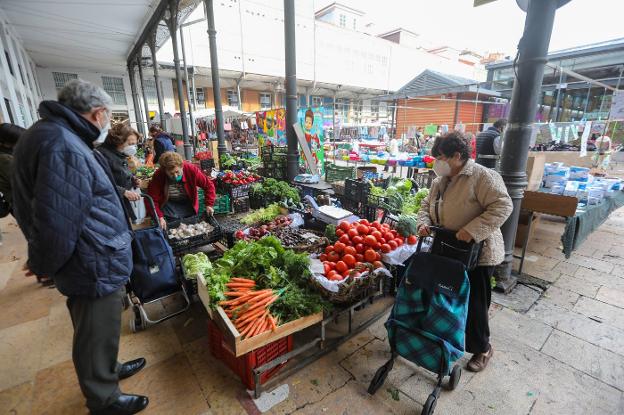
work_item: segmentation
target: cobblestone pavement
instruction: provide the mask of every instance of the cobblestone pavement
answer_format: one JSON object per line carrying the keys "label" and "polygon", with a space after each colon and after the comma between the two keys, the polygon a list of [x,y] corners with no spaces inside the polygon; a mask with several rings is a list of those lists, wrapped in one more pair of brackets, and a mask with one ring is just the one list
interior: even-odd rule
{"label": "cobblestone pavement", "polygon": [[[570,259],[564,259],[559,247],[563,224],[553,220],[542,220],[530,245],[525,271],[540,279],[545,290],[533,285],[521,285],[509,296],[495,295],[491,313],[491,327],[494,356],[485,372],[475,375],[465,372],[456,391],[442,393],[436,414],[620,414],[624,413],[624,244],[624,210],[619,210],[592,235]],[[32,279],[25,277],[21,269],[26,253],[25,242],[14,222],[4,219],[0,223],[3,234],[0,260],[0,413],[23,414],[86,414],[71,361],[72,328],[63,298],[56,290],[41,287]],[[151,402],[145,414],[259,414],[238,378],[211,355],[208,349],[206,313],[197,302],[189,312],[135,335],[128,329],[129,311],[124,314],[120,356],[121,361],[143,355],[148,359],[148,366],[137,375],[121,382],[122,391],[148,394]],[[334,351],[287,379],[287,398],[267,411],[272,414],[418,414],[435,381],[432,375],[402,360],[398,360],[383,388],[372,397],[365,393],[371,376],[390,354],[382,319]]]}

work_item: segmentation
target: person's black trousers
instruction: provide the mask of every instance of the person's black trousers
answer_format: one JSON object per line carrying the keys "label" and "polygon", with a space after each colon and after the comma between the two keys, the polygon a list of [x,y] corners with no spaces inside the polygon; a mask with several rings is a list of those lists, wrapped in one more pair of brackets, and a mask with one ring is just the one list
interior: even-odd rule
{"label": "person's black trousers", "polygon": [[469,303],[465,335],[465,345],[466,351],[473,354],[484,353],[488,351],[490,334],[488,318],[488,313],[491,302],[491,292],[492,294],[491,279],[494,271],[494,267],[484,267],[480,266],[468,272],[470,284],[470,290]]}
{"label": "person's black trousers", "polygon": [[119,396],[118,376],[119,364],[117,360],[121,330],[121,317],[123,309],[123,297],[125,293],[125,287],[104,297],[99,298],[77,297],[68,297],[67,303],[74,329],[72,357],[82,392],[86,399],[87,407],[91,410],[97,410],[111,405]]}

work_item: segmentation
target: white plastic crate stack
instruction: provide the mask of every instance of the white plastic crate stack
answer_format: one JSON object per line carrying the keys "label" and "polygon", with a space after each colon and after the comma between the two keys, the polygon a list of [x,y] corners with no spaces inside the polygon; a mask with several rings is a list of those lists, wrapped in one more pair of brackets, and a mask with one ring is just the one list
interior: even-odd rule
{"label": "white plastic crate stack", "polygon": [[606,197],[613,197],[617,191],[621,191],[622,185],[621,180],[616,178],[596,178],[590,174],[590,169],[588,168],[573,166],[569,167],[560,162],[555,163],[546,163],[544,171],[543,186],[548,189],[554,194],[558,194],[566,196],[577,197],[582,205],[594,205],[598,204]]}

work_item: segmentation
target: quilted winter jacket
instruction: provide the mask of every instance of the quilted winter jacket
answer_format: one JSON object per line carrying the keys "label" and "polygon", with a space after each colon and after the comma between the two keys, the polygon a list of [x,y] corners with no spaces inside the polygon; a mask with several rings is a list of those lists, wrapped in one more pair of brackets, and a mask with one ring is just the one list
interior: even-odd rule
{"label": "quilted winter jacket", "polygon": [[[495,171],[480,165],[469,159],[460,173],[449,182],[448,177],[438,177],[433,182],[428,197],[422,201],[421,208],[418,214],[418,226],[437,224],[454,231],[464,229],[478,242],[485,242],[478,262],[478,266],[492,266],[500,264],[504,259],[504,244],[500,228],[512,212],[513,206],[501,176]],[[437,196],[442,191],[441,202],[438,209],[439,220],[435,208]]]}
{"label": "quilted winter jacket", "polygon": [[35,274],[51,276],[60,292],[67,296],[103,297],[125,285],[132,270],[131,232],[118,194],[113,183],[110,171],[102,155],[93,151],[93,142],[99,135],[98,129],[77,113],[55,101],[45,101],[40,104],[39,113],[42,119],[23,134],[14,151],[14,169],[12,181],[15,217],[28,242],[28,265]]}

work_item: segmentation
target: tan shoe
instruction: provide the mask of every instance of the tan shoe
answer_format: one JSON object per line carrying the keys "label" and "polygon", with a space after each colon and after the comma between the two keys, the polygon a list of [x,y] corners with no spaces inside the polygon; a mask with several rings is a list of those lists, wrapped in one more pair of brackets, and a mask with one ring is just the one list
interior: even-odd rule
{"label": "tan shoe", "polygon": [[485,369],[488,365],[489,361],[493,355],[493,349],[491,345],[489,345],[489,350],[485,353],[474,354],[470,360],[467,365],[467,370],[474,372],[479,372]]}

